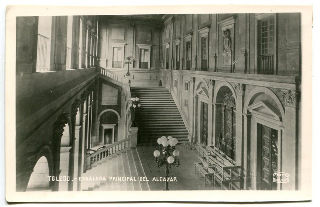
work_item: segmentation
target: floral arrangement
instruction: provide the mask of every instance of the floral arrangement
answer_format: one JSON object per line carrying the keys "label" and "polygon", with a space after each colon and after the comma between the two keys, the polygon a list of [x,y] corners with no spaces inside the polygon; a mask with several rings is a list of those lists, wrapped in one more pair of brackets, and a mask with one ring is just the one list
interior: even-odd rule
{"label": "floral arrangement", "polygon": [[130,101],[129,106],[134,108],[138,108],[141,107],[140,100],[138,97],[133,97],[135,98],[131,98]]}

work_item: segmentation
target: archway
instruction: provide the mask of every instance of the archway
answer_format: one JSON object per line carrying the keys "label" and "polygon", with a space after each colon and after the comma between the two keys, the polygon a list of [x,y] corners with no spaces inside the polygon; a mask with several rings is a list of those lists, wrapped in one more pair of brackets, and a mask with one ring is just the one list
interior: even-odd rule
{"label": "archway", "polygon": [[33,171],[29,179],[28,185],[27,186],[26,191],[51,191],[49,177],[50,174],[48,161],[46,157],[45,156],[41,156],[34,166]]}
{"label": "archway", "polygon": [[233,160],[235,160],[236,152],[236,105],[234,93],[228,85],[223,85],[219,87],[215,97],[215,122],[214,120],[215,126],[215,145],[218,149],[229,157]]}
{"label": "archway", "polygon": [[281,149],[282,137],[284,133],[283,120],[284,114],[285,112],[281,103],[277,96],[269,89],[262,87],[257,87],[248,94],[244,102],[244,114],[248,114],[243,121],[248,130],[244,137],[248,140],[244,141],[247,143],[244,147],[244,151],[246,159],[245,161],[246,173],[253,176],[249,176],[246,182],[247,188],[249,187],[253,189],[268,190],[280,190],[280,185],[273,181],[273,175],[279,171],[281,171]]}
{"label": "archway", "polygon": [[208,115],[209,95],[209,90],[208,86],[205,81],[200,81],[196,88],[195,107],[195,128],[196,142],[202,145],[208,145],[209,142],[208,137]]}
{"label": "archway", "polygon": [[118,112],[112,109],[106,109],[99,114],[98,119],[97,128],[97,132],[99,139],[99,144],[101,145],[105,145],[114,143],[114,142],[118,141],[119,128],[120,116]]}

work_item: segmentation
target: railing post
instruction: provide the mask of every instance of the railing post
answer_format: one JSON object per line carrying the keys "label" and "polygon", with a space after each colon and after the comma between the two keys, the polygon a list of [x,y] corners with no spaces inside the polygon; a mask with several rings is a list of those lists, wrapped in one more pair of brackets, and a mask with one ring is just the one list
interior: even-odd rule
{"label": "railing post", "polygon": [[138,127],[131,127],[130,129],[128,139],[129,137],[130,146],[131,148],[135,148],[137,145],[137,139]]}

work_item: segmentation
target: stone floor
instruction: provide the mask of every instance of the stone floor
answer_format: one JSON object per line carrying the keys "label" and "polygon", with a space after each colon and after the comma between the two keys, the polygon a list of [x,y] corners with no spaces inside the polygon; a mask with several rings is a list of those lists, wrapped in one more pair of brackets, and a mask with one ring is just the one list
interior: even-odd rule
{"label": "stone floor", "polygon": [[[183,145],[178,145],[177,148],[180,152],[180,167],[171,167],[169,176],[177,178],[177,182],[173,181],[174,182],[169,182],[169,190],[205,190],[212,189],[209,184],[205,185],[204,183],[204,179],[199,176],[195,174],[194,164],[197,160],[196,151],[189,148]],[[137,148],[146,176],[149,181],[150,190],[165,190],[165,182],[161,181],[152,181],[153,177],[159,178],[160,177],[165,177],[165,166],[158,168],[153,156],[153,152],[155,148],[152,146],[140,146]]]}

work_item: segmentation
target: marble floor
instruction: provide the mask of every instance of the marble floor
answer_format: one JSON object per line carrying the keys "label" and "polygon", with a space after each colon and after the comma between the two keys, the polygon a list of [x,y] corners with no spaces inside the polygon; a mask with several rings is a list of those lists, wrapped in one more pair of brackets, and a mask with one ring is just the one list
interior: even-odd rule
{"label": "marble floor", "polygon": [[[204,179],[197,174],[195,174],[194,164],[197,160],[196,151],[187,147],[184,145],[178,145],[177,148],[180,152],[180,166],[177,167],[171,166],[169,176],[173,178],[173,182],[169,182],[169,190],[205,190],[212,189],[209,184],[204,185]],[[165,166],[158,168],[153,155],[153,151],[156,149],[152,146],[138,146],[137,148],[141,161],[145,174],[149,181],[150,190],[165,190],[165,181],[156,181],[152,178],[158,179],[161,177],[165,177]],[[174,177],[176,177],[176,181],[174,181]]]}

